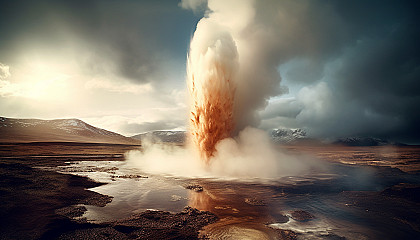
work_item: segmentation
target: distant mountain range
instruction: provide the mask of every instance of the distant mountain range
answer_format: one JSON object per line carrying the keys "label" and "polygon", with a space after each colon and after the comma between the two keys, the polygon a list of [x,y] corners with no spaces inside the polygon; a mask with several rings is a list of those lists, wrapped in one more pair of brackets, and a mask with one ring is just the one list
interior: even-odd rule
{"label": "distant mountain range", "polygon": [[[186,131],[154,131],[140,134],[130,137],[126,137],[117,133],[95,127],[77,119],[59,119],[51,120],[29,119],[19,119],[0,117],[0,143],[51,142],[70,142],[93,143],[104,143],[121,144],[140,145],[145,139],[149,139],[153,142],[175,143],[180,144],[184,143],[186,138]],[[333,144],[351,146],[372,146],[395,145],[405,145],[397,142],[390,142],[384,139],[365,137],[351,137],[338,139],[332,142],[328,142],[321,139],[317,139],[309,138],[304,130],[299,128],[293,129],[275,129],[271,131],[270,136],[275,143],[284,144]]]}
{"label": "distant mountain range", "polygon": [[[292,129],[287,129],[283,128],[281,129],[275,129],[271,131],[270,136],[275,143],[292,145],[290,144],[332,144],[350,146],[372,146],[395,145],[403,145],[405,144],[391,142],[381,139],[377,138],[361,137],[357,137],[341,138],[334,141],[327,141],[320,139],[316,139],[308,137],[306,132],[302,129],[298,128]],[[140,134],[131,137],[143,141],[147,138],[153,142],[178,143],[184,143],[186,138],[186,131],[154,131]]]}
{"label": "distant mountain range", "polygon": [[154,131],[150,132],[144,133],[133,136],[131,137],[138,140],[144,141],[146,138],[151,140],[153,142],[158,142],[156,141],[168,143],[170,142],[175,143],[184,143],[186,138],[186,132],[184,131]]}
{"label": "distant mountain range", "polygon": [[[186,136],[186,131],[154,131],[140,134],[131,137],[140,140],[150,139],[154,142],[158,141],[161,142],[168,142],[181,143],[185,142]],[[294,143],[300,140],[307,139],[305,131],[301,129],[276,129],[271,132],[271,137],[275,142],[280,143]]]}
{"label": "distant mountain range", "polygon": [[132,144],[140,144],[140,141],[109,131],[95,127],[77,119],[62,119],[50,120],[28,119],[19,119],[0,117],[0,142],[10,142],[15,143],[19,142],[23,143],[28,142],[71,142],[94,143]]}
{"label": "distant mountain range", "polygon": [[304,140],[308,140],[308,138],[306,132],[302,129],[296,128],[298,129],[275,129],[271,131],[271,137],[275,143],[285,143],[289,144],[298,142]]}
{"label": "distant mountain range", "polygon": [[306,133],[303,129],[298,128],[296,129],[275,129],[271,131],[271,136],[274,141],[275,142],[283,144],[290,144],[309,143],[326,144],[330,144],[350,146],[374,146],[397,145],[406,145],[398,142],[391,142],[387,140],[378,138],[366,137],[355,137],[339,138],[333,141],[328,141],[320,139],[309,138]]}
{"label": "distant mountain range", "polygon": [[391,142],[387,140],[377,138],[365,137],[350,137],[346,138],[342,138],[338,139],[333,143],[337,144],[349,146],[379,146],[392,145],[396,145],[400,146],[405,144],[397,142]]}

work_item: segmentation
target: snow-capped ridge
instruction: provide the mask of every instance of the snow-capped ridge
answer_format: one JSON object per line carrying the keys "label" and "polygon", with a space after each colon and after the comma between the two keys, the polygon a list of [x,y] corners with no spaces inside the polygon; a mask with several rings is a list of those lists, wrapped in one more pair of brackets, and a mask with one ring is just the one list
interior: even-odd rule
{"label": "snow-capped ridge", "polygon": [[307,139],[307,135],[305,130],[299,128],[291,129],[282,128],[278,129],[273,129],[271,132],[271,137],[275,143],[292,143],[300,140]]}

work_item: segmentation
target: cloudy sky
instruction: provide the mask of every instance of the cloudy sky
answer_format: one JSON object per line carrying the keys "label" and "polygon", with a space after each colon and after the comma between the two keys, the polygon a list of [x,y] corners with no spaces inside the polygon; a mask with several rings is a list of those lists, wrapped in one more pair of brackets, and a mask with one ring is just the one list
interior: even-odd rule
{"label": "cloudy sky", "polygon": [[[266,100],[266,107],[259,106],[259,120],[254,125],[265,130],[276,128],[304,128],[310,136],[328,138],[351,136],[372,136],[412,143],[420,143],[420,51],[419,4],[415,1],[344,1],[326,0],[226,1],[226,6],[214,8],[213,1],[193,0],[176,1],[94,0],[73,1],[55,0],[1,1],[0,28],[0,115],[7,117],[52,119],[57,118],[79,118],[91,124],[129,136],[150,130],[185,129],[188,112],[185,64],[191,38],[200,19],[214,12],[230,16],[241,24],[246,24],[247,34],[264,31],[264,39],[256,38],[253,45],[265,52],[263,61],[275,70],[278,80]],[[247,4],[247,22],[241,22],[240,8],[242,4]]]}

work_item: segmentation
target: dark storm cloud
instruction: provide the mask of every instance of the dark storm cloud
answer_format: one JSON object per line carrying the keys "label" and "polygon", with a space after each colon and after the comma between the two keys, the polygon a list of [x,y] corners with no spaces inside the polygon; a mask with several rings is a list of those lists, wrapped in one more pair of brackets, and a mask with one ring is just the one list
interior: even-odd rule
{"label": "dark storm cloud", "polygon": [[[279,50],[276,54],[282,53],[284,58],[280,68],[285,85],[293,89],[304,88],[297,92],[296,102],[291,101],[285,109],[278,108],[277,114],[273,109],[267,109],[264,117],[266,121],[280,116],[294,119],[315,136],[330,137],[355,136],[355,135],[383,137],[408,142],[420,142],[420,114],[417,109],[420,104],[420,50],[419,3],[415,1],[283,1],[277,6],[285,12],[289,23],[285,23],[283,32],[286,36],[280,37]],[[298,113],[296,116],[287,113]]]}
{"label": "dark storm cloud", "polygon": [[198,19],[194,15],[179,8],[177,1],[114,1],[110,0],[100,1],[91,0],[85,1],[55,1],[51,0],[29,1],[21,1],[2,1],[1,5],[0,24],[2,38],[0,40],[0,62],[12,64],[18,60],[16,54],[29,44],[45,51],[58,52],[70,47],[79,56],[77,60],[87,74],[96,75],[111,74],[123,77],[136,82],[145,82],[162,79],[163,69],[161,63],[169,58],[184,60],[190,36]]}
{"label": "dark storm cloud", "polygon": [[[337,69],[336,73],[332,77],[337,79],[334,85],[338,90],[343,90],[343,100],[347,100],[356,99],[364,110],[382,116],[379,120],[383,124],[382,120],[391,119],[395,126],[389,133],[408,140],[418,138],[420,131],[418,124],[420,121],[420,115],[417,109],[420,104],[420,48],[418,45],[420,38],[420,32],[414,22],[415,18],[397,24],[388,32],[386,36],[375,36],[360,40],[359,44],[343,60],[342,67]],[[372,126],[372,130],[378,127]]]}

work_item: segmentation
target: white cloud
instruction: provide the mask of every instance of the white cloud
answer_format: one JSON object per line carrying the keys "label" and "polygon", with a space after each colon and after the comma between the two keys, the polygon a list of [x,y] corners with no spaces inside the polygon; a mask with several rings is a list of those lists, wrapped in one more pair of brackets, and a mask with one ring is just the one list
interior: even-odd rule
{"label": "white cloud", "polygon": [[112,115],[108,115],[101,117],[95,117],[81,118],[85,121],[92,125],[122,134],[126,136],[132,136],[140,133],[157,130],[185,130],[186,116],[186,107],[169,107],[167,108],[156,108],[142,109],[141,113],[132,116]]}
{"label": "white cloud", "polygon": [[21,97],[33,99],[53,99],[59,97],[63,97],[63,95],[67,86],[67,81],[70,77],[69,75],[53,69],[41,69],[36,66],[32,65],[12,76],[10,75],[9,66],[1,64],[0,67],[0,97]]}
{"label": "white cloud", "polygon": [[207,0],[181,0],[178,5],[182,8],[185,9],[189,9],[193,10],[194,13],[197,13],[206,10],[207,6]]}
{"label": "white cloud", "polygon": [[143,84],[139,85],[140,84],[134,84],[127,81],[122,80],[118,81],[106,79],[102,79],[94,78],[90,80],[88,80],[85,84],[85,88],[88,89],[101,89],[112,92],[127,93],[140,94],[138,93],[152,92],[153,90],[152,84],[150,83]]}
{"label": "white cloud", "polygon": [[298,114],[296,118],[300,121],[305,122],[321,122],[330,116],[333,107],[333,103],[334,99],[331,91],[329,87],[326,82],[320,82],[312,87],[303,87],[297,95],[297,99],[303,106],[302,111]]}
{"label": "white cloud", "polygon": [[9,68],[9,66],[4,64],[0,63],[0,79],[5,79],[11,76]]}

